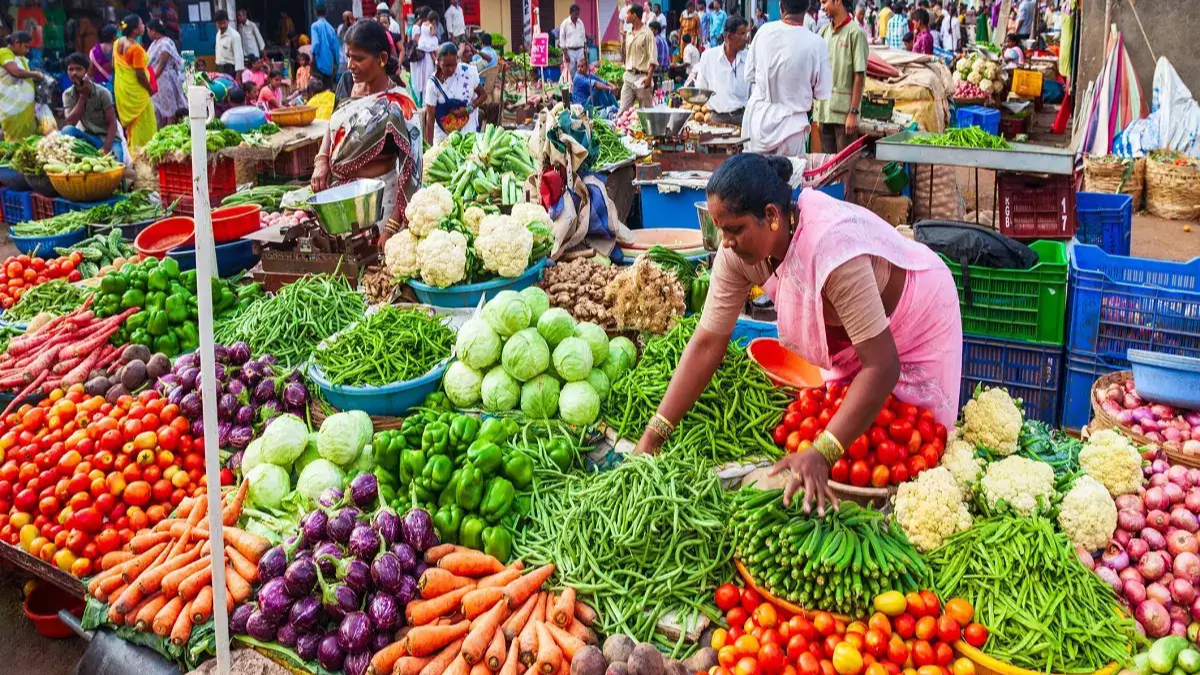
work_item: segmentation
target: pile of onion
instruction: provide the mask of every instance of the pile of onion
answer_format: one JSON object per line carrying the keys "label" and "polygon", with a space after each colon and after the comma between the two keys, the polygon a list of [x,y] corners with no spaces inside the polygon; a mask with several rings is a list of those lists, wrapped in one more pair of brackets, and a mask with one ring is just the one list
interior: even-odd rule
{"label": "pile of onion", "polygon": [[1097,403],[1123,426],[1136,433],[1140,434],[1173,452],[1200,456],[1200,411],[1178,411],[1170,406],[1157,403],[1149,403],[1141,398],[1136,391],[1134,381],[1130,379],[1124,382],[1124,386],[1114,383],[1103,389],[1097,389],[1094,393]]}

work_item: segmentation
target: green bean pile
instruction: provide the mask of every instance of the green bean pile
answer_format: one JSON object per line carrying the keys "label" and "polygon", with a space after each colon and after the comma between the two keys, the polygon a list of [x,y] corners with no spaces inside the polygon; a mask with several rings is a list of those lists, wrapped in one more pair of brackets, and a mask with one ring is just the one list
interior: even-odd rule
{"label": "green bean pile", "polygon": [[455,332],[447,326],[445,318],[431,318],[427,312],[418,310],[404,310],[389,306],[385,306],[335,338],[325,349],[318,350],[314,355],[315,362],[320,366],[323,376],[333,384],[351,386],[378,386],[415,379],[426,374],[437,364],[450,356],[455,339]]}
{"label": "green bean pile", "polygon": [[730,578],[732,542],[724,533],[730,510],[727,495],[714,471],[682,459],[632,454],[610,471],[566,474],[540,468],[535,475],[529,520],[514,530],[514,554],[533,564],[555,563],[558,583],[571,585],[595,607],[599,616],[597,629],[604,635],[625,633],[640,641],[663,640],[654,627],[672,611],[681,625],[692,625],[701,611],[716,619],[720,615],[711,604],[714,588]]}
{"label": "green bean pile", "polygon": [[1071,543],[1048,519],[1005,515],[977,521],[974,527],[948,538],[943,546],[925,556],[934,577],[933,590],[942,598],[961,596],[975,607],[975,619],[990,630],[984,652],[1013,666],[1049,673],[1092,673],[1114,661],[1127,662],[1136,638],[1132,619],[1117,617],[1117,599],[1111,587],[1079,562]]}
{"label": "green bean pile", "polygon": [[[89,222],[87,211],[73,211],[42,220],[22,222],[10,227],[12,236],[25,237],[46,237],[59,235],[77,231],[84,228]],[[46,254],[50,251],[43,251],[41,253]]]}
{"label": "green bean pile", "polygon": [[595,152],[592,163],[596,167],[602,167],[633,158],[633,154],[623,143],[621,134],[607,121],[597,118],[593,123],[593,137]]}
{"label": "green bean pile", "polygon": [[[697,402],[679,424],[671,439],[663,447],[663,452],[709,463],[722,463],[752,457],[779,458],[782,450],[771,441],[770,432],[780,422],[784,409],[793,399],[786,390],[775,387],[759,366],[749,359],[743,346],[731,342],[727,348],[725,358]],[[650,339],[636,367],[612,384],[611,393],[602,406],[601,417],[622,437],[638,439],[656,410],[679,363],[682,353],[699,322],[699,315],[682,319],[664,335]]]}
{"label": "green bean pile", "polygon": [[915,136],[907,140],[907,144],[927,145],[941,147],[955,147],[1008,150],[1012,147],[1009,143],[1002,138],[988,133],[978,126],[949,128],[945,133]]}
{"label": "green bean pile", "polygon": [[62,280],[53,280],[34,287],[28,290],[15,305],[4,314],[5,319],[11,321],[27,322],[42,312],[47,312],[55,316],[63,316],[73,311],[80,306],[91,292]]}
{"label": "green bean pile", "polygon": [[343,276],[321,275],[306,276],[284,287],[273,297],[264,297],[218,321],[215,327],[215,338],[218,344],[231,344],[237,341],[246,341],[254,354],[273,354],[282,368],[292,368],[300,365],[309,359],[320,342],[362,318],[365,311],[365,302],[361,294],[353,290]]}
{"label": "green bean pile", "polygon": [[25,331],[8,325],[0,326],[0,353],[6,352],[10,340],[14,337],[24,334]]}

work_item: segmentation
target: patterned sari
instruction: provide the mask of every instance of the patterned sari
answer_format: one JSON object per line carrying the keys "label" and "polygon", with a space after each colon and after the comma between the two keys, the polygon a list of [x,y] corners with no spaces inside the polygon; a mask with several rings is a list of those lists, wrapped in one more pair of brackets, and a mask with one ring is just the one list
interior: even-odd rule
{"label": "patterned sari", "polygon": [[422,140],[419,128],[413,122],[417,107],[404,88],[395,87],[385,92],[348,99],[335,110],[329,120],[331,184],[340,184],[358,178],[358,171],[375,160],[389,146],[396,151],[396,167],[387,174],[378,178],[385,183],[383,202],[385,217],[391,217],[398,204],[401,215],[407,203],[407,189],[419,189]]}
{"label": "patterned sari", "polygon": [[147,72],[149,60],[146,51],[136,43],[125,51],[120,51],[122,42],[118,41],[113,50],[114,78],[114,91],[118,116],[123,127],[126,131],[130,148],[136,150],[144,146],[150,141],[157,129],[157,124],[150,93],[138,80],[137,71]]}
{"label": "patterned sari", "polygon": [[24,57],[16,56],[10,48],[0,49],[0,125],[7,140],[21,140],[37,133],[37,122],[35,112],[35,80],[13,77],[3,66],[11,62],[24,70],[29,70],[28,60]]}

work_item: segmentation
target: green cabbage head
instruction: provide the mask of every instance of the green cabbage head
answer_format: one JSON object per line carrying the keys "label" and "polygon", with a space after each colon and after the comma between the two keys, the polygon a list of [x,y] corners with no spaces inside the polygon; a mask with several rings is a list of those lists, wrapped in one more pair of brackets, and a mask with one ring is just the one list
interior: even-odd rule
{"label": "green cabbage head", "polygon": [[480,373],[462,361],[454,361],[447,369],[444,376],[443,383],[447,396],[453,405],[459,408],[467,408],[476,403],[480,398],[482,378]]}
{"label": "green cabbage head", "polygon": [[624,352],[627,363],[631,366],[636,362],[638,353],[636,345],[628,338],[623,336],[618,336],[609,341],[609,349],[608,347],[609,358],[611,358],[615,349]]}
{"label": "green cabbage head", "polygon": [[586,380],[591,385],[598,395],[601,402],[605,401],[608,397],[611,389],[611,384],[607,376],[601,369],[592,368]]}
{"label": "green cabbage head", "polygon": [[609,379],[610,384],[615,382],[633,367],[636,356],[636,346],[631,351],[625,348],[623,344],[618,343],[619,339],[632,345],[628,338],[618,337],[611,341],[608,350],[608,357],[600,368]]}
{"label": "green cabbage head", "polygon": [[519,294],[531,311],[531,320],[530,325],[535,326],[543,313],[549,308],[550,304],[549,298],[546,292],[538,286],[530,286],[519,292]]}
{"label": "green cabbage head", "polygon": [[283,414],[274,419],[262,435],[262,461],[290,469],[295,461],[303,452],[307,444],[309,431],[307,424],[298,417],[291,414]]}
{"label": "green cabbage head", "polygon": [[608,357],[609,349],[609,340],[605,330],[595,323],[587,322],[581,322],[576,327],[576,335],[586,341],[592,353],[592,366],[601,366]]}
{"label": "green cabbage head", "polygon": [[521,384],[505,371],[502,366],[496,366],[484,375],[480,389],[484,410],[493,413],[507,412],[515,408],[519,402],[521,391]]}
{"label": "green cabbage head", "polygon": [[262,451],[263,437],[261,436],[251,441],[245,450],[241,461],[240,468],[243,476],[248,475],[255,467],[264,462]]}
{"label": "green cabbage head", "polygon": [[575,336],[575,322],[572,316],[563,308],[551,308],[544,311],[537,323],[537,331],[551,347],[556,347],[564,338]]}
{"label": "green cabbage head", "polygon": [[501,362],[506,371],[517,380],[527,381],[544,372],[549,364],[550,358],[549,348],[546,342],[538,333],[536,329],[526,328],[515,333],[506,343],[502,352]]}
{"label": "green cabbage head", "polygon": [[294,474],[298,476],[308,464],[317,459],[321,459],[317,447],[318,432],[309,432],[308,439],[305,449],[293,464],[293,468]]}
{"label": "green cabbage head", "polygon": [[477,370],[484,370],[493,364],[499,359],[502,346],[501,338],[491,327],[486,320],[479,318],[472,318],[464,323],[457,335],[454,352],[463,363]]}
{"label": "green cabbage head", "polygon": [[287,470],[274,464],[264,463],[254,467],[246,477],[250,484],[248,492],[248,499],[251,505],[264,509],[276,510],[280,507],[284,499],[291,490],[290,478]]}
{"label": "green cabbage head", "polygon": [[301,471],[297,481],[297,490],[310,502],[314,502],[327,487],[343,487],[345,480],[345,472],[338,466],[327,460],[319,458],[310,463]]}
{"label": "green cabbage head", "polygon": [[560,386],[558,381],[547,375],[540,375],[525,383],[521,389],[521,409],[527,416],[537,419],[546,419],[554,417],[557,413],[560,395]]}
{"label": "green cabbage head", "polygon": [[370,439],[370,436],[364,437],[362,426],[356,417],[345,412],[340,412],[327,417],[321,426],[318,436],[318,451],[321,457],[343,467],[351,465],[357,458],[362,449]]}
{"label": "green cabbage head", "polygon": [[505,337],[512,336],[518,331],[530,326],[531,312],[529,307],[516,291],[502,291],[483,307],[482,314],[490,327],[499,335]]}
{"label": "green cabbage head", "polygon": [[600,398],[595,389],[586,381],[578,381],[576,382],[569,382],[562,387],[559,399],[560,416],[567,423],[579,426],[591,425],[598,417],[600,405]]}
{"label": "green cabbage head", "polygon": [[592,367],[592,354],[588,343],[579,337],[569,337],[562,340],[554,350],[552,357],[553,366],[555,370],[563,380],[570,382],[582,380],[586,378]]}

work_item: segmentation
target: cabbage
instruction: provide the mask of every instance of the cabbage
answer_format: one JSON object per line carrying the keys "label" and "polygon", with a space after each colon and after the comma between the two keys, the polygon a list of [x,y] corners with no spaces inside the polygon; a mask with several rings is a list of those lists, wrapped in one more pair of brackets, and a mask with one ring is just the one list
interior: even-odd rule
{"label": "cabbage", "polygon": [[363,437],[361,424],[355,416],[345,412],[339,412],[326,418],[322,424],[318,436],[318,451],[321,457],[341,466],[347,466],[354,462],[370,437]]}
{"label": "cabbage", "polygon": [[[611,384],[615,382],[633,367],[633,362],[636,357],[636,350],[635,356],[631,357],[626,349],[619,345],[610,345],[609,354],[609,358],[599,367],[608,378]],[[622,338],[615,338],[612,343],[616,343],[616,340]]]}
{"label": "cabbage", "polygon": [[582,380],[586,378],[592,367],[593,357],[588,343],[579,337],[567,337],[554,350],[552,359],[554,369],[562,379],[569,382]]}
{"label": "cabbage", "polygon": [[486,369],[499,359],[502,343],[500,337],[489,325],[485,319],[473,318],[463,324],[458,333],[453,351],[461,361],[472,368],[479,370]]}
{"label": "cabbage", "polygon": [[506,343],[502,352],[501,362],[506,371],[517,380],[524,381],[529,380],[545,371],[550,360],[550,353],[546,342],[535,329],[527,328],[516,332]]}
{"label": "cabbage", "polygon": [[517,406],[521,393],[521,384],[507,373],[501,365],[493,368],[484,376],[480,387],[483,409],[492,413],[508,412]]}
{"label": "cabbage", "polygon": [[245,450],[242,457],[240,468],[242,475],[245,476],[258,465],[263,463],[262,448],[263,438],[259,437],[251,441]]}
{"label": "cabbage", "polygon": [[586,341],[592,353],[592,366],[601,366],[607,358],[609,350],[609,339],[603,328],[596,324],[589,322],[581,322],[576,327],[576,335]]}
{"label": "cabbage", "polygon": [[531,286],[522,290],[519,294],[523,300],[530,309],[531,313],[530,325],[535,327],[541,315],[549,308],[549,298],[546,292],[537,286]]}
{"label": "cabbage", "polygon": [[598,395],[601,402],[605,401],[608,397],[611,385],[609,379],[602,370],[593,368],[589,373],[586,381],[591,385]]}
{"label": "cabbage", "polygon": [[371,472],[375,469],[374,452],[372,444],[367,444],[359,454],[354,463],[348,470],[365,473]]}
{"label": "cabbage", "polygon": [[307,465],[298,477],[296,489],[307,500],[311,502],[316,500],[321,493],[327,488],[332,487],[342,488],[345,480],[345,474],[341,468],[327,460],[318,458]]}
{"label": "cabbage", "polygon": [[575,335],[575,322],[572,316],[563,308],[551,308],[544,311],[537,323],[537,331],[551,347],[555,347],[564,339]]}
{"label": "cabbage", "polygon": [[[261,509],[278,509],[291,489],[290,479],[287,470],[274,464],[264,463],[255,467],[246,477],[250,484],[248,491],[248,499],[250,504]],[[273,427],[279,423],[272,423]]]}
{"label": "cabbage", "polygon": [[576,382],[569,382],[562,387],[559,399],[560,417],[567,423],[579,426],[591,425],[596,419],[599,413],[600,403],[600,398],[595,389],[586,380]]}
{"label": "cabbage", "polygon": [[560,386],[557,380],[547,375],[539,375],[524,384],[521,389],[521,410],[529,417],[538,419],[553,418],[557,412],[560,394]]}
{"label": "cabbage", "polygon": [[296,475],[300,474],[308,464],[320,458],[317,446],[317,439],[318,435],[315,431],[308,434],[308,441],[305,449],[293,464],[293,470]]}
{"label": "cabbage", "polygon": [[462,361],[454,361],[447,369],[444,376],[443,383],[447,396],[452,404],[459,408],[466,408],[476,403],[480,398],[482,377],[480,373]]}
{"label": "cabbage", "polygon": [[348,413],[357,420],[360,426],[362,435],[361,436],[363,445],[370,442],[374,434],[374,427],[369,414],[361,410],[349,410]]}
{"label": "cabbage", "polygon": [[501,336],[508,337],[525,328],[530,327],[531,315],[530,308],[516,291],[502,291],[483,307],[482,314],[490,327]]}
{"label": "cabbage", "polygon": [[262,435],[262,461],[290,469],[295,461],[303,452],[307,444],[309,430],[307,424],[295,415],[289,414],[283,414],[274,419]]}
{"label": "cabbage", "polygon": [[630,339],[623,336],[617,336],[610,341],[608,351],[611,360],[614,349],[625,352],[626,358],[626,362],[631,366],[636,362],[638,354],[637,347]]}

